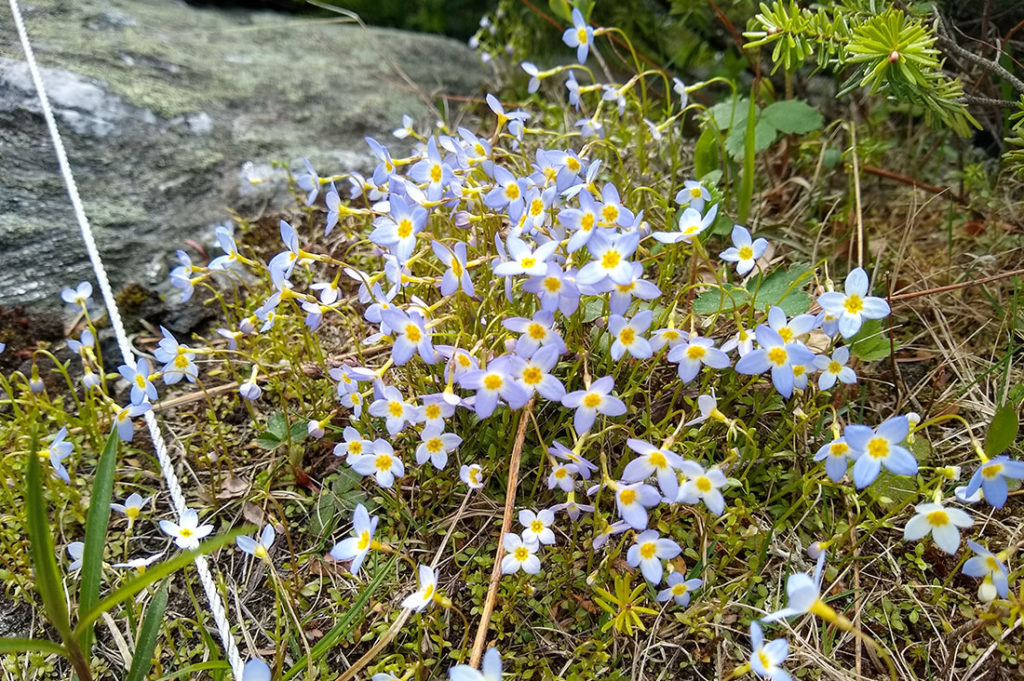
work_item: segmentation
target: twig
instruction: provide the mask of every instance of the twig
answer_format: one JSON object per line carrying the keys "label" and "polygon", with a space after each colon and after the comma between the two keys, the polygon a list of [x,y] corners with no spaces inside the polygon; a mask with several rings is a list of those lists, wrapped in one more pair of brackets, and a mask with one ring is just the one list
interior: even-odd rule
{"label": "twig", "polygon": [[857,259],[858,267],[863,267],[864,245],[864,236],[860,179],[859,161],[857,151],[856,128],[851,118],[850,126],[851,156],[852,160],[854,189],[855,211],[857,231]]}
{"label": "twig", "polygon": [[919,297],[961,289],[981,285],[995,281],[1016,276],[1024,275],[1024,268],[1015,270],[975,280],[929,289],[895,295],[890,298],[890,302],[902,302]]}
{"label": "twig", "polygon": [[953,192],[952,188],[932,185],[912,177],[907,176],[884,169],[862,164],[859,169],[867,173],[886,178],[898,181],[935,194],[944,194],[948,193],[954,201],[963,205],[968,205],[965,199]]}
{"label": "twig", "polygon": [[[966,61],[970,62],[1003,79],[1007,82],[1019,93],[1024,94],[1024,82],[1015,76],[997,62],[988,60],[963,48],[954,41],[946,26],[944,18],[936,11],[936,25],[938,29],[937,40],[940,46]],[[998,53],[1002,53],[1001,48]]]}
{"label": "twig", "polygon": [[474,642],[469,665],[475,668],[480,664],[489,624],[497,598],[497,591],[501,576],[501,563],[504,553],[503,538],[511,527],[521,455],[527,426],[534,401],[532,397],[522,411],[511,454],[502,526],[486,598]]}

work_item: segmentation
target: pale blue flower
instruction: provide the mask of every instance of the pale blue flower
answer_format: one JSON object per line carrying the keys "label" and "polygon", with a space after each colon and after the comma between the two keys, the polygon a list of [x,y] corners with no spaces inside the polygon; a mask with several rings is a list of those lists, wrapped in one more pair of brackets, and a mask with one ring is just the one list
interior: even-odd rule
{"label": "pale blue flower", "polygon": [[309,206],[313,204],[319,192],[320,182],[320,178],[307,158],[302,159],[306,169],[306,173],[301,174],[296,178],[296,182],[299,187],[308,193],[306,199],[306,205]]}
{"label": "pale blue flower", "polygon": [[515,317],[503,320],[502,324],[506,329],[521,334],[516,342],[516,354],[524,358],[530,358],[539,348],[551,346],[555,347],[560,355],[568,351],[556,327],[552,313],[542,309],[534,314],[532,318]]}
{"label": "pale blue flower", "polygon": [[241,551],[260,559],[268,560],[269,550],[272,546],[275,540],[276,536],[275,530],[271,524],[267,524],[260,533],[258,541],[248,536],[240,536],[236,538],[236,544]]}
{"label": "pale blue flower", "polygon": [[353,536],[345,539],[335,545],[330,552],[331,557],[340,561],[352,561],[348,571],[353,574],[357,574],[367,554],[371,548],[374,534],[378,523],[379,518],[375,516],[370,516],[364,505],[360,503],[355,508],[353,515]]}
{"label": "pale blue flower", "polygon": [[382,320],[391,331],[393,338],[392,357],[396,365],[401,366],[408,362],[414,354],[418,353],[425,363],[432,364],[436,362],[435,353],[431,341],[431,334],[427,331],[423,317],[414,309],[407,313],[396,307],[392,307],[382,312]]}
{"label": "pale blue flower", "polygon": [[515,381],[528,391],[531,395],[536,392],[549,401],[560,402],[565,394],[565,389],[562,383],[550,373],[557,364],[560,353],[559,347],[555,345],[548,345],[539,349],[528,359],[515,355],[511,360],[511,374]]}
{"label": "pale blue flower", "polygon": [[67,433],[67,427],[62,427],[54,437],[48,448],[50,462],[55,474],[66,483],[70,481],[69,475],[63,463],[63,461],[73,452],[73,445],[65,440]]}
{"label": "pale blue flower", "polygon": [[610,394],[614,387],[613,377],[605,376],[593,382],[589,389],[576,391],[566,394],[562,401],[562,405],[575,410],[574,421],[574,427],[578,435],[589,431],[598,413],[613,417],[625,414],[627,410],[625,403]]}
{"label": "pale blue flower", "polygon": [[467,665],[457,665],[449,670],[449,681],[502,681],[502,666],[499,651],[492,647],[484,654],[480,672]]}
{"label": "pale blue flower", "polygon": [[776,331],[765,325],[760,325],[754,332],[760,347],[740,358],[734,368],[738,373],[752,375],[763,373],[770,370],[773,384],[781,395],[788,398],[792,395],[795,380],[793,366],[813,364],[814,354],[800,343],[786,343]]}
{"label": "pale blue flower", "polygon": [[976,554],[966,561],[962,569],[964,575],[979,578],[990,579],[998,595],[1002,598],[1007,598],[1009,591],[1008,578],[1009,572],[1006,564],[994,554],[976,542],[967,540],[968,547]]}
{"label": "pale blue flower", "polygon": [[721,350],[714,347],[714,343],[711,339],[699,336],[693,336],[682,340],[671,348],[667,355],[668,361],[678,363],[677,373],[680,379],[685,383],[692,381],[704,366],[716,369],[723,369],[732,365],[729,357]]}
{"label": "pale blue flower", "polygon": [[537,295],[542,310],[553,313],[557,309],[567,316],[573,314],[579,306],[580,293],[572,277],[554,262],[548,262],[546,272],[542,275],[533,277],[522,284],[522,290]]}
{"label": "pale blue flower", "polygon": [[448,461],[448,454],[462,443],[462,438],[455,434],[443,433],[443,426],[435,425],[429,425],[420,432],[421,441],[416,450],[416,460],[418,465],[422,465],[429,460],[435,469],[443,469]]}
{"label": "pale blue flower", "polygon": [[[685,180],[684,185],[676,194],[674,198],[675,203],[680,205],[689,207],[699,212],[703,211],[706,202],[711,201],[711,195],[709,191],[701,182],[694,180]],[[681,80],[675,79],[677,83],[681,84]]]}
{"label": "pale blue flower", "polygon": [[704,583],[699,579],[694,579],[686,580],[682,573],[678,572],[671,572],[666,579],[667,588],[659,592],[656,597],[657,602],[663,602],[673,599],[677,605],[685,607],[689,605],[692,593],[701,587]]}
{"label": "pale blue flower", "polygon": [[431,245],[434,253],[447,269],[442,278],[440,289],[442,296],[448,296],[453,294],[461,288],[469,297],[475,297],[475,290],[467,268],[467,243],[459,241],[455,243],[452,249],[434,240]]}
{"label": "pale blue flower", "polygon": [[857,488],[861,489],[871,484],[877,477],[883,466],[893,474],[908,476],[917,475],[918,465],[914,457],[902,444],[909,432],[909,423],[906,416],[898,416],[886,420],[875,429],[862,425],[851,424],[845,427],[844,436],[846,443],[857,452],[857,459],[853,468],[853,479]]}
{"label": "pale blue flower", "polygon": [[884,299],[868,295],[869,291],[869,280],[865,271],[858,267],[849,273],[845,282],[845,292],[826,292],[818,297],[817,302],[827,314],[837,318],[839,332],[845,339],[855,335],[860,329],[864,320],[882,319],[890,314],[890,307]]}
{"label": "pale blue flower", "polygon": [[580,64],[584,64],[587,58],[589,49],[594,37],[594,29],[587,24],[578,8],[572,9],[572,27],[566,29],[563,34],[563,42],[568,46],[572,48],[576,48],[577,59]]}
{"label": "pale blue flower", "polygon": [[761,238],[752,241],[750,233],[745,227],[735,224],[731,235],[733,246],[720,253],[720,258],[728,262],[736,263],[736,273],[742,277],[753,269],[757,260],[763,255],[768,245],[767,239]]}
{"label": "pale blue flower", "polygon": [[661,501],[661,496],[654,487],[643,483],[635,483],[631,484],[620,484],[616,492],[616,504],[619,515],[628,526],[636,530],[646,530],[648,519],[647,509],[658,505]]}
{"label": "pale blue flower", "polygon": [[428,213],[424,207],[393,192],[389,199],[389,213],[374,220],[374,229],[369,236],[370,241],[378,245],[389,248],[399,262],[407,261],[414,251],[417,235],[426,225]]}
{"label": "pale blue flower", "polygon": [[833,482],[839,482],[846,473],[849,461],[857,458],[858,452],[854,451],[846,442],[844,438],[839,437],[819,448],[813,457],[814,461],[825,461],[825,469],[828,476]]}
{"label": "pale blue flower", "polygon": [[468,371],[460,378],[463,389],[476,391],[474,409],[479,419],[487,418],[493,413],[500,399],[505,401],[511,409],[518,409],[524,406],[530,397],[530,392],[514,378],[512,357],[504,356],[492,360],[486,368]]}
{"label": "pale blue flower", "polygon": [[682,242],[688,243],[713,224],[717,216],[718,205],[716,203],[703,217],[698,210],[689,207],[681,212],[676,231],[657,231],[650,235],[659,242],[671,244]]}
{"label": "pale blue flower", "polygon": [[784,638],[776,639],[766,644],[764,643],[762,630],[757,621],[751,621],[750,628],[751,646],[750,667],[758,677],[774,681],[792,681],[791,675],[781,666],[788,656],[789,652],[788,642]]}
{"label": "pale blue flower", "polygon": [[653,353],[650,343],[644,336],[653,320],[653,312],[648,309],[638,312],[633,318],[628,320],[617,314],[612,314],[608,321],[608,331],[613,340],[610,349],[610,354],[613,360],[618,361],[626,352],[638,359],[645,359],[650,357]]}
{"label": "pale blue flower", "polygon": [[822,355],[815,358],[815,367],[823,372],[819,375],[818,386],[820,390],[827,390],[833,387],[837,380],[845,384],[854,384],[858,381],[856,374],[852,368],[847,365],[850,355],[850,350],[846,346],[836,348],[830,357]]}
{"label": "pale blue flower", "polygon": [[592,260],[582,267],[577,276],[577,283],[587,285],[597,285],[604,282],[606,278],[617,284],[629,284],[633,279],[633,271],[630,259],[638,246],[639,234],[634,231],[609,237],[599,232],[592,237],[588,246]]}
{"label": "pale blue flower", "polygon": [[377,482],[381,487],[388,488],[392,487],[396,479],[400,479],[404,474],[404,465],[400,459],[395,453],[391,444],[384,439],[376,439],[373,444],[373,451],[359,456],[348,456],[348,463],[354,471],[366,476],[374,476]]}
{"label": "pale blue flower", "polygon": [[985,501],[995,508],[1001,508],[1006,502],[1008,495],[1007,479],[1024,480],[1024,462],[1011,460],[1007,455],[1000,455],[982,464],[974,473],[967,485],[966,496],[973,496],[979,488],[983,491]]}
{"label": "pale blue flower", "polygon": [[376,417],[382,417],[386,419],[386,429],[391,436],[397,435],[407,424],[416,422],[417,410],[415,406],[406,401],[401,392],[394,386],[384,386],[379,389],[380,397],[369,406],[369,414]]}
{"label": "pale blue flower", "polygon": [[631,438],[625,442],[629,448],[640,455],[628,463],[622,472],[622,479],[626,482],[631,483],[645,480],[652,475],[655,475],[662,493],[666,498],[675,499],[679,489],[679,483],[676,471],[683,463],[682,457],[669,450],[658,448],[642,440]]}
{"label": "pale blue flower", "polygon": [[656,530],[646,530],[635,537],[634,543],[629,548],[627,554],[627,564],[633,567],[639,567],[645,579],[655,585],[660,584],[663,576],[663,560],[671,560],[680,554],[682,550],[678,543],[670,539],[662,538]]}
{"label": "pale blue flower", "polygon": [[148,360],[140,358],[133,368],[126,364],[120,366],[118,370],[121,375],[131,386],[131,404],[140,404],[145,401],[154,402],[158,396],[156,388],[150,378],[151,371]]}

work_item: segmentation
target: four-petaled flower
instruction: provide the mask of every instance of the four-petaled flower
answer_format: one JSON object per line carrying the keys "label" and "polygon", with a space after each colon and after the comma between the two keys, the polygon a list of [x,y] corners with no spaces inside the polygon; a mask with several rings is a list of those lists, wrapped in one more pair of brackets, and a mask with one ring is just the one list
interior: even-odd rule
{"label": "four-petaled flower", "polygon": [[593,28],[588,25],[579,9],[575,8],[572,11],[572,26],[564,31],[563,36],[563,42],[568,46],[572,48],[576,48],[577,59],[580,64],[585,64],[591,44],[593,40],[594,34]]}
{"label": "four-petaled flower", "polygon": [[341,561],[352,561],[348,571],[354,575],[358,572],[366,556],[372,547],[374,534],[378,523],[378,517],[370,515],[363,504],[357,504],[353,514],[353,536],[345,539],[335,545],[330,551],[331,558]]}
{"label": "four-petaled flower", "polygon": [[916,541],[931,533],[933,539],[938,547],[949,554],[955,554],[959,547],[960,539],[960,533],[958,528],[970,527],[974,522],[967,513],[960,509],[946,507],[939,503],[926,503],[915,506],[916,515],[906,524],[904,532],[904,539],[910,541]]}
{"label": "four-petaled flower", "polygon": [[849,273],[845,282],[845,292],[826,292],[818,297],[818,303],[826,313],[838,319],[838,330],[845,339],[856,334],[860,329],[864,319],[881,319],[889,315],[890,307],[884,299],[868,295],[869,281],[865,271],[858,267]]}
{"label": "four-petaled flower", "polygon": [[637,535],[632,546],[627,551],[627,563],[633,567],[639,566],[642,574],[650,582],[656,585],[661,582],[663,574],[663,560],[671,560],[680,554],[682,550],[678,543],[670,539],[662,538],[656,530],[647,530]]}

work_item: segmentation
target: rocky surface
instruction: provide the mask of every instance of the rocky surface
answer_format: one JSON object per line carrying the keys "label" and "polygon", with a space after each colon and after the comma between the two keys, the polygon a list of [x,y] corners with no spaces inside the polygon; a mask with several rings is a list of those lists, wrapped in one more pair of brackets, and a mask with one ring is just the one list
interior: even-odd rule
{"label": "rocky surface", "polygon": [[[371,165],[363,136],[387,138],[406,112],[421,122],[437,118],[432,109],[440,94],[473,94],[481,87],[482,73],[473,54],[459,42],[433,36],[359,27],[350,23],[267,12],[197,8],[175,0],[24,0],[23,11],[88,214],[117,287],[133,280],[149,284],[165,279],[172,252],[190,238],[207,237],[211,226],[228,218],[230,209],[251,217],[291,202],[279,170],[276,181],[253,185],[248,182],[249,172],[272,174],[271,164],[282,162],[301,169],[300,157],[309,157],[323,174]],[[92,276],[7,7],[0,11],[0,303],[60,308],[59,288]]]}

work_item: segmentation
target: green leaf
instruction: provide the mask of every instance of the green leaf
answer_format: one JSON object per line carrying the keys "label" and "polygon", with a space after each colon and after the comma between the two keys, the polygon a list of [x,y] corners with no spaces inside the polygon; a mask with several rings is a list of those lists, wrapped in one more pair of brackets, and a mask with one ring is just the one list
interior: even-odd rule
{"label": "green leaf", "polygon": [[[757,120],[754,127],[753,134],[754,143],[753,148],[754,153],[758,153],[770,147],[777,137],[777,131],[771,124],[763,120]],[[731,130],[725,141],[725,149],[736,161],[745,158],[747,132],[746,128],[737,126]]]}
{"label": "green leaf", "polygon": [[721,138],[718,132],[709,126],[704,129],[697,141],[694,153],[694,160],[695,174],[698,179],[703,179],[711,172],[718,169],[720,165],[719,147]]}
{"label": "green leaf", "polygon": [[807,312],[811,302],[810,298],[800,287],[811,278],[812,271],[808,268],[795,265],[786,270],[779,269],[773,272],[766,278],[762,280],[760,275],[748,282],[747,288],[753,298],[752,303],[755,309],[764,310],[772,306],[778,306],[789,316]]}
{"label": "green leaf", "polygon": [[702,315],[708,315],[718,313],[726,313],[744,306],[749,302],[749,294],[744,288],[728,284],[704,292],[697,296],[693,303],[693,312]]}
{"label": "green leaf", "polygon": [[308,428],[306,422],[299,422],[292,425],[289,432],[290,441],[294,443],[302,442],[308,435]]}
{"label": "green leaf", "polygon": [[288,425],[287,420],[284,414],[280,412],[276,412],[270,416],[266,432],[274,436],[278,441],[285,440],[288,435]]}
{"label": "green leaf", "polygon": [[1003,453],[1013,444],[1017,437],[1019,425],[1019,420],[1016,405],[1011,403],[1002,406],[996,412],[985,436],[984,449],[986,455],[993,457]]}
{"label": "green leaf", "polygon": [[[338,623],[333,626],[310,650],[310,655],[314,663],[318,661],[338,643],[366,614],[365,606],[373,594],[391,572],[398,557],[394,555],[377,573]],[[305,671],[308,667],[307,656],[303,655],[280,679],[286,681]]]}
{"label": "green leaf", "polygon": [[257,437],[257,444],[265,449],[272,450],[280,446],[281,440],[275,436],[268,432],[264,432]]}
{"label": "green leaf", "polygon": [[884,331],[880,320],[867,320],[862,326],[858,333],[849,340],[849,346],[851,354],[864,361],[875,361],[889,356],[891,351],[899,346],[894,342],[890,347],[890,340]]}
{"label": "green leaf", "polygon": [[571,23],[571,6],[567,0],[549,0],[548,4],[552,14],[566,23]]}
{"label": "green leaf", "polygon": [[255,531],[255,527],[247,525],[217,536],[202,543],[198,548],[183,552],[168,560],[151,567],[144,573],[136,577],[102,600],[91,610],[80,618],[74,631],[76,636],[83,630],[91,625],[105,612],[129,599],[146,587],[189,565],[196,559],[234,541],[236,537]]}
{"label": "green leaf", "polygon": [[776,102],[765,108],[762,115],[763,119],[781,132],[791,134],[798,134],[805,133],[820,129],[823,124],[823,117],[821,113],[802,100],[795,99]]}
{"label": "green leaf", "polygon": [[712,107],[708,110],[716,126],[722,130],[726,130],[735,126],[741,128],[745,127],[745,123],[749,112],[749,99],[745,97],[741,97],[735,100],[728,100],[720,103]]}
{"label": "green leaf", "polygon": [[166,582],[154,595],[146,611],[145,617],[136,640],[136,647],[132,656],[132,663],[125,681],[143,681],[151,666],[153,653],[160,633],[160,629],[168,598],[168,586]]}
{"label": "green leaf", "polygon": [[158,681],[167,681],[184,677],[188,678],[193,674],[200,671],[229,670],[230,666],[227,661],[221,660],[204,662],[182,668],[159,678]]}
{"label": "green leaf", "polygon": [[27,472],[26,507],[28,525],[28,529],[36,587],[43,602],[49,623],[55,628],[66,645],[73,640],[64,591],[61,585],[43,493],[41,470],[37,451],[38,445],[36,433],[33,429]]}
{"label": "green leaf", "polygon": [[67,652],[65,648],[56,643],[46,640],[41,639],[19,638],[0,638],[0,654],[17,654],[29,652],[39,652],[51,655],[67,656]]}
{"label": "green leaf", "polygon": [[[91,490],[90,506],[87,518],[79,594],[79,607],[81,611],[89,611],[98,600],[103,568],[103,557],[107,542],[107,533],[119,439],[116,429],[111,430],[97,465]],[[80,641],[82,650],[90,650],[92,642],[92,628],[84,631]]]}

